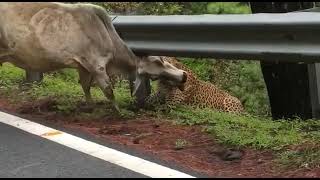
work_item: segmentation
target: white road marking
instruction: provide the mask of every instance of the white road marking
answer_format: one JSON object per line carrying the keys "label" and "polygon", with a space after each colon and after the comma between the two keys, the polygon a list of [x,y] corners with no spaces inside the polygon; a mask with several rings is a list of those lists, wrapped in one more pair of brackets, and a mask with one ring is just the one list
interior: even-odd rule
{"label": "white road marking", "polygon": [[76,150],[87,154],[103,160],[117,165],[147,176],[154,178],[196,178],[189,175],[163,166],[128,154],[106,147],[69,134],[25,119],[2,112],[0,112],[0,122],[17,128],[27,132],[41,137],[55,142]]}

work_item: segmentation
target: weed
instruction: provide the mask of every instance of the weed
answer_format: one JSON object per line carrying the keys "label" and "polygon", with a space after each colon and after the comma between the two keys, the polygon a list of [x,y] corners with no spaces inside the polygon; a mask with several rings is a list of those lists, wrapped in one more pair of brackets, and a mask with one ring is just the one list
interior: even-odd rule
{"label": "weed", "polygon": [[280,158],[275,161],[283,167],[280,168],[306,168],[311,169],[320,167],[320,154],[319,145],[311,145],[313,146],[307,145],[300,145],[300,149],[291,150],[287,150],[283,152],[279,153],[279,157]]}
{"label": "weed", "polygon": [[177,139],[175,143],[175,150],[180,150],[185,148],[188,144],[188,142],[186,140],[182,139]]}

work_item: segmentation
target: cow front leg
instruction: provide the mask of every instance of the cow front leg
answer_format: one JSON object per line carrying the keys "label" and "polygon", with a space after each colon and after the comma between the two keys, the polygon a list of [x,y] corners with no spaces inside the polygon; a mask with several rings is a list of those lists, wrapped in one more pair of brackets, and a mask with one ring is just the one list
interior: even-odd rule
{"label": "cow front leg", "polygon": [[92,97],[90,91],[91,86],[93,79],[93,77],[91,73],[90,73],[85,69],[81,67],[78,70],[79,75],[80,83],[84,92],[86,101],[87,104],[92,105],[93,103]]}
{"label": "cow front leg", "polygon": [[110,100],[114,109],[119,113],[120,113],[120,110],[116,102],[115,101],[115,97],[113,91],[112,83],[109,76],[104,72],[102,73],[100,73],[96,74],[95,79],[98,85],[103,92],[106,97]]}

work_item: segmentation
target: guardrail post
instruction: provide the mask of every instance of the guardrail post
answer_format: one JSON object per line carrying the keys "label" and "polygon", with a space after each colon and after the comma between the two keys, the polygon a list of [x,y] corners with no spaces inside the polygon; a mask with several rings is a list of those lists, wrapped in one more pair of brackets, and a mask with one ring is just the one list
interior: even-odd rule
{"label": "guardrail post", "polygon": [[43,74],[39,72],[27,71],[26,72],[26,82],[30,83],[35,82],[41,82],[43,78]]}
{"label": "guardrail post", "polygon": [[[318,63],[314,64],[281,63],[271,63],[261,62],[261,67],[265,82],[267,87],[271,109],[273,119],[290,118],[297,116],[303,119],[318,118],[320,117],[320,102],[319,98],[320,92],[319,93],[320,79],[320,66]],[[283,13],[312,8],[315,4],[311,2],[250,2],[252,13]]]}

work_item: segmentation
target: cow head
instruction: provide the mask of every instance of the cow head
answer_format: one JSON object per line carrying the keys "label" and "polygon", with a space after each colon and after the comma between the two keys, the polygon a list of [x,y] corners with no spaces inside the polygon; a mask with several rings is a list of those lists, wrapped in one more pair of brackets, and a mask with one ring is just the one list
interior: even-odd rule
{"label": "cow head", "polygon": [[142,80],[142,77],[147,77],[151,79],[152,80],[165,80],[177,86],[182,90],[187,79],[187,75],[185,71],[182,70],[177,68],[168,62],[163,60],[160,56],[146,56],[148,57],[139,58],[137,65],[137,74],[133,92],[133,96],[134,95],[141,84]]}

